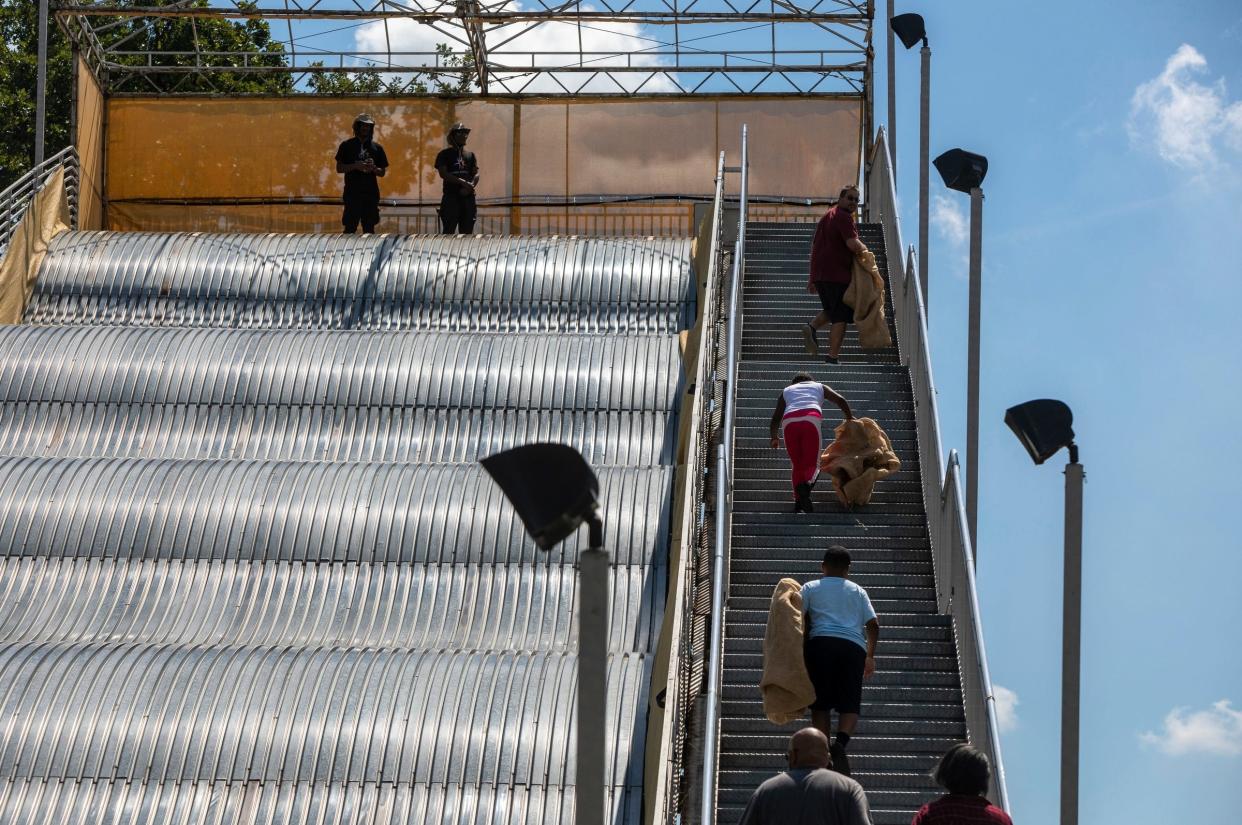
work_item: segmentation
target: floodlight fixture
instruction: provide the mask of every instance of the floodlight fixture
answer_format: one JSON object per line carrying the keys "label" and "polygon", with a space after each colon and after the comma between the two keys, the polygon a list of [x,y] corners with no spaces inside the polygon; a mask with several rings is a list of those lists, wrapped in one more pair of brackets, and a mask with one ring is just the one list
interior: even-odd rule
{"label": "floodlight fixture", "polygon": [[924,46],[928,46],[924,18],[918,13],[904,13],[891,18],[890,24],[893,31],[898,37],[906,49],[912,48],[921,41]]}
{"label": "floodlight fixture", "polygon": [[609,558],[604,548],[603,523],[598,511],[599,482],[580,452],[563,444],[537,443],[517,447],[479,460],[482,465],[501,488],[537,545],[548,551],[572,534],[585,520],[589,526],[589,546],[578,556],[578,612],[576,790],[575,825],[605,825],[607,762],[603,739],[594,727],[607,716],[608,696],[607,664],[610,591]]}
{"label": "floodlight fixture", "polygon": [[1077,463],[1078,459],[1072,426],[1073,417],[1071,409],[1062,401],[1051,399],[1038,399],[1011,407],[1006,412],[1004,420],[1026,449],[1036,465],[1040,465],[1064,447],[1069,449],[1071,463]]}
{"label": "floodlight fixture", "polygon": [[[550,550],[570,535],[585,521],[590,523],[594,539],[600,520],[597,512],[599,488],[598,480],[581,454],[571,447],[562,444],[536,443],[521,446],[481,459],[480,463],[501,488],[517,512],[527,531],[542,550]],[[591,541],[591,546],[599,546],[602,542]]]}
{"label": "floodlight fixture", "polygon": [[988,171],[988,160],[984,156],[957,148],[954,148],[943,153],[934,160],[933,164],[940,174],[947,188],[969,194],[971,190],[980,187]]}
{"label": "floodlight fixture", "polygon": [[1063,609],[1062,630],[1060,779],[1060,825],[1078,825],[1080,737],[1082,560],[1084,468],[1080,463],[1072,427],[1073,415],[1068,405],[1056,399],[1037,399],[1008,408],[1004,420],[1026,449],[1037,466],[1065,447],[1069,450],[1069,461],[1065,468]]}

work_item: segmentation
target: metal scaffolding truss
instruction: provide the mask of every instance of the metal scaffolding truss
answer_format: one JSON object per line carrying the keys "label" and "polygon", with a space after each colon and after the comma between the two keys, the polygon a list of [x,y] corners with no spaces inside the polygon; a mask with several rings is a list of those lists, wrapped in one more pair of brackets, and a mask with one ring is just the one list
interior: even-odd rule
{"label": "metal scaffolding truss", "polygon": [[[872,0],[444,0],[89,0],[52,2],[57,19],[108,93],[167,94],[237,93],[237,79],[282,76],[289,92],[321,91],[323,75],[349,79],[366,75],[372,84],[360,92],[434,92],[527,96],[555,94],[589,95],[798,94],[864,95],[870,83]],[[264,23],[266,43],[204,36],[209,28],[253,26],[255,20]],[[334,91],[355,89],[347,82]]]}

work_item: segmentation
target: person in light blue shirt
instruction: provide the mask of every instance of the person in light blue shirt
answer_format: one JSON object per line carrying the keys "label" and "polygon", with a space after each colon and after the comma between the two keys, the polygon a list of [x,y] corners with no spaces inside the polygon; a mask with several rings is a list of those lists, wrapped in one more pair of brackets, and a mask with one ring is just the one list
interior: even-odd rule
{"label": "person in light blue shirt", "polygon": [[851,556],[843,546],[832,545],[825,553],[821,566],[822,577],[804,585],[801,592],[803,603],[804,654],[807,670],[816,692],[816,701],[811,705],[813,725],[831,739],[832,710],[838,713],[838,731],[830,749],[834,769],[846,775],[850,773],[846,749],[858,722],[861,706],[862,682],[875,672],[875,651],[879,633],[878,619],[866,591],[848,579]]}

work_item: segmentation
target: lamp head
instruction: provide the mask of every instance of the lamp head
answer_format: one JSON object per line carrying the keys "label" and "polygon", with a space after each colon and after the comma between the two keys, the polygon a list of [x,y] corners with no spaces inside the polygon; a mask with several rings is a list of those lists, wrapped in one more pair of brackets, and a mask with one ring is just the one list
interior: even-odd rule
{"label": "lamp head", "polygon": [[927,45],[927,39],[924,18],[918,13],[906,13],[891,17],[890,24],[894,33],[898,36],[905,48],[911,49],[922,40],[923,45]]}
{"label": "lamp head", "polygon": [[1066,404],[1058,400],[1040,398],[1007,409],[1004,420],[1027,450],[1035,464],[1042,464],[1064,446],[1070,449],[1072,462],[1077,460],[1077,453],[1072,426],[1072,412]]}
{"label": "lamp head", "polygon": [[988,162],[986,157],[957,148],[944,152],[932,162],[948,188],[969,194],[973,188],[980,187],[987,173]]}
{"label": "lamp head", "polygon": [[598,480],[581,454],[571,447],[559,444],[538,443],[521,446],[484,458],[479,461],[500,487],[513,506],[528,532],[541,549],[549,550],[569,536],[586,520],[595,518],[599,489]]}

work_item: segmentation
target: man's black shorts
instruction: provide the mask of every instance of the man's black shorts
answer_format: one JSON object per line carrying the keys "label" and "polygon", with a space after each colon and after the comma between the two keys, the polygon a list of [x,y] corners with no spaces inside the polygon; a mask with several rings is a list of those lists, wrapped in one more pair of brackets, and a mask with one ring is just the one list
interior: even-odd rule
{"label": "man's black shorts", "polygon": [[446,193],[442,196],[440,207],[440,214],[443,233],[448,234],[460,233],[465,234],[473,233],[477,212],[477,203],[474,195],[457,195]]}
{"label": "man's black shorts", "polygon": [[817,281],[813,283],[820,298],[822,307],[830,322],[835,323],[843,322],[850,323],[854,322],[854,313],[852,308],[845,304],[843,298],[849,284]]}
{"label": "man's black shorts", "polygon": [[379,221],[378,201],[370,201],[349,199],[344,201],[344,207],[342,217],[342,224],[346,232],[351,233],[355,232],[360,222],[365,232],[372,232]]}
{"label": "man's black shorts", "polygon": [[835,710],[841,713],[860,713],[862,686],[866,654],[865,650],[853,641],[837,637],[817,636],[810,639],[805,648],[806,667],[816,693],[816,701],[810,706],[814,710]]}

